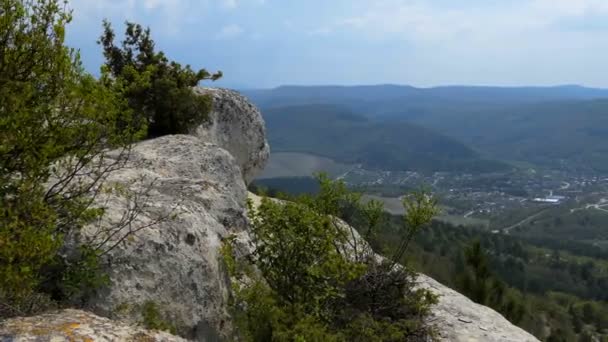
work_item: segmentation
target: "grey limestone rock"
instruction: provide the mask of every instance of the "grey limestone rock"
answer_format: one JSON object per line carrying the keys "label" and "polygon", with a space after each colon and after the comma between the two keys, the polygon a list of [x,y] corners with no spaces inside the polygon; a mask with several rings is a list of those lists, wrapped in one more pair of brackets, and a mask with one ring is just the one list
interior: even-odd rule
{"label": "grey limestone rock", "polygon": [[34,317],[25,317],[11,319],[0,323],[0,342],[37,342],[42,341],[65,342],[110,342],[114,341],[151,342],[181,342],[186,340],[163,332],[146,330],[140,327],[114,321],[83,311],[69,309],[41,315]]}
{"label": "grey limestone rock", "polygon": [[[130,226],[137,232],[120,243],[104,257],[110,277],[110,285],[88,300],[88,309],[100,315],[140,322],[144,305],[149,302],[155,303],[162,317],[174,325],[182,336],[203,341],[230,340],[232,328],[228,311],[229,284],[226,277],[220,252],[222,238],[232,234],[247,234],[245,207],[247,192],[238,164],[226,150],[214,145],[202,142],[196,136],[175,135],[142,142],[133,147],[127,166],[113,173],[105,184],[121,184],[123,191],[103,194],[96,200],[106,211],[101,221],[86,227],[82,239],[105,238],[104,228],[116,226],[132,203],[128,199],[138,198],[141,212]],[[119,241],[124,234],[118,234],[109,241]]]}
{"label": "grey limestone rock", "polygon": [[443,285],[426,275],[420,274],[418,278],[419,286],[430,290],[439,296],[439,303],[434,306],[431,319],[438,329],[441,340],[460,342],[526,342],[538,341],[537,338],[511,323],[499,313],[488,307],[475,303],[465,296]]}
{"label": "grey limestone rock", "polygon": [[263,169],[269,157],[270,149],[266,140],[265,123],[259,110],[243,96],[237,92],[228,89],[210,88],[195,88],[195,92],[202,94],[210,94],[213,100],[213,107],[208,121],[197,127],[193,133],[204,141],[212,143],[228,151],[237,160],[247,184],[251,182]]}

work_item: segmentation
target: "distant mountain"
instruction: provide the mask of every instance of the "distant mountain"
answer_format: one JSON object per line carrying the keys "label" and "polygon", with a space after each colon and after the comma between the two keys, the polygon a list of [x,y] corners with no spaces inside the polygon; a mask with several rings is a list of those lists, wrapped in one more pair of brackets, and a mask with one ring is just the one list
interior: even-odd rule
{"label": "distant mountain", "polygon": [[373,85],[371,86],[283,86],[272,89],[242,90],[242,92],[261,107],[270,107],[296,105],[321,104],[337,104],[344,105],[352,109],[366,109],[370,115],[378,115],[399,113],[403,106],[409,107],[424,105],[428,106],[463,105],[512,104],[532,103],[562,100],[586,100],[602,98],[608,98],[608,89],[598,89],[572,85],[548,87],[493,87],[471,86],[447,86],[428,88],[419,88],[401,85]]}
{"label": "distant mountain", "polygon": [[[267,90],[252,90],[244,92],[266,112],[274,110],[278,107],[303,106],[318,104],[338,107],[369,119],[374,129],[398,136],[397,129],[414,130],[422,126],[434,133],[441,133],[444,139],[471,147],[492,159],[524,162],[554,168],[565,168],[582,171],[608,172],[608,117],[608,89],[588,88],[574,85],[550,87],[485,87],[451,86],[428,88],[418,88],[407,86],[380,85],[347,87],[337,86],[288,86]],[[378,155],[389,153],[383,148],[373,151]],[[379,156],[384,161],[395,156]],[[428,153],[423,150],[418,150],[420,154]],[[422,147],[411,143],[411,147]],[[373,133],[380,137],[382,133]],[[438,160],[447,160],[441,156]],[[373,158],[368,155],[365,160]]]}
{"label": "distant mountain", "polygon": [[274,107],[264,110],[263,115],[266,122],[270,144],[275,152],[305,152],[328,157],[344,163],[359,163],[368,168],[388,170],[414,170],[427,172],[438,171],[489,172],[507,169],[508,165],[498,162],[484,159],[476,152],[458,141],[417,125],[405,122],[383,122],[369,119],[354,113],[346,107],[334,105],[305,105],[301,106]]}
{"label": "distant mountain", "polygon": [[524,161],[552,168],[562,168],[579,171],[608,172],[608,99],[597,99],[599,100],[563,101],[489,107],[482,110],[463,111],[458,109],[431,112],[415,117],[409,117],[409,121],[431,128],[464,142],[496,158]]}

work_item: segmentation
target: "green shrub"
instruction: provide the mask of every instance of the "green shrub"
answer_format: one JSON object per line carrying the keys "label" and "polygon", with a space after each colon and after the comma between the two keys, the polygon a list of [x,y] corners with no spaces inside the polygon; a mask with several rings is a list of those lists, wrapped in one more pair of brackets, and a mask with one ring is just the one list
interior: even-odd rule
{"label": "green shrub", "polygon": [[97,253],[85,250],[68,257],[59,252],[66,237],[73,237],[83,226],[101,215],[102,211],[91,206],[95,191],[111,171],[120,165],[125,154],[120,154],[115,163],[106,161],[105,154],[108,148],[125,148],[129,143],[141,137],[141,133],[133,128],[131,117],[120,94],[108,86],[107,75],[103,74],[100,82],[84,71],[77,52],[65,46],[65,27],[72,19],[71,13],[65,10],[65,4],[58,0],[0,0],[0,55],[2,59],[0,66],[0,299],[2,316],[29,313],[43,309],[43,305],[32,305],[33,301],[40,303],[79,294],[85,288],[101,280],[96,278]]}
{"label": "green shrub", "polygon": [[168,60],[164,53],[155,51],[155,44],[151,37],[150,29],[143,29],[141,25],[128,22],[126,24],[125,36],[120,48],[114,44],[115,35],[110,23],[106,21],[104,25],[104,32],[98,41],[102,46],[106,61],[104,67],[113,78],[113,82],[121,89],[136,117],[140,127],[148,127],[148,137],[155,137],[171,134],[185,134],[205,120],[211,108],[211,96],[196,95],[191,89],[203,80],[217,80],[222,76],[221,72],[212,75],[204,69],[195,72],[188,64],[184,68],[178,63]]}
{"label": "green shrub", "polygon": [[[396,266],[392,260],[377,262],[368,246],[361,241],[356,242],[356,232],[339,223],[337,216],[353,210],[364,211],[360,215],[372,228],[377,226],[382,208],[376,203],[361,206],[359,196],[348,191],[343,183],[330,181],[326,176],[319,176],[320,190],[318,195],[301,197],[285,203],[263,197],[260,207],[256,208],[250,203],[249,208],[255,247],[254,254],[246,258],[236,258],[232,239],[226,240],[222,252],[233,281],[233,314],[243,338],[249,341],[384,341],[425,340],[432,337],[434,330],[424,321],[437,298],[426,290],[415,289],[415,275],[412,271]],[[433,203],[428,201],[418,209],[412,209],[411,215],[421,218],[424,212],[432,212],[428,206]],[[429,221],[417,220],[418,226],[405,229],[403,239],[408,242],[411,231],[417,231]]]}
{"label": "green shrub", "polygon": [[177,330],[175,326],[163,318],[158,306],[154,301],[148,301],[144,303],[142,310],[143,324],[147,329],[166,331],[175,334]]}

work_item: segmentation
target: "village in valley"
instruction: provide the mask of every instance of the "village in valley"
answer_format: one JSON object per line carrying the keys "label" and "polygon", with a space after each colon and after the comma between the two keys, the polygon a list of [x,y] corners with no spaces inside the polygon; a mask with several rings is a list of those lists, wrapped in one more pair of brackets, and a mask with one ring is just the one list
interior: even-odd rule
{"label": "village in valley", "polygon": [[[522,219],[528,218],[548,208],[563,207],[572,212],[580,210],[595,210],[604,211],[608,216],[608,178],[595,175],[574,174],[566,171],[538,171],[533,169],[503,173],[482,174],[480,175],[439,172],[427,175],[411,171],[375,171],[356,167],[340,175],[346,183],[360,189],[372,198],[382,200],[389,211],[400,212],[399,197],[412,190],[422,188],[432,191],[439,198],[444,209],[443,214],[447,217],[453,218],[461,217],[464,224],[480,224],[485,220],[494,220],[500,216],[502,221],[505,215],[527,213]],[[483,225],[489,225],[486,221]]]}

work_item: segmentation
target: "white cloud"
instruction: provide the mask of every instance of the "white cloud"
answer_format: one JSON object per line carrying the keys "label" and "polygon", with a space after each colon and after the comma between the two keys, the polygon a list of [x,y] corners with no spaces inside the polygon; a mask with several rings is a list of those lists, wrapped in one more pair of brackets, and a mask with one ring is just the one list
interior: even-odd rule
{"label": "white cloud", "polygon": [[464,38],[487,39],[524,34],[550,28],[561,20],[582,17],[589,14],[608,14],[608,0],[529,0],[516,2],[507,2],[496,5],[487,4],[475,6],[462,2],[460,6],[449,7],[434,5],[428,1],[386,0],[378,0],[368,3],[360,13],[334,21],[333,27],[337,29],[344,28],[356,30],[374,37],[381,38],[392,35],[399,35],[409,40],[427,42],[438,42]]}
{"label": "white cloud", "polygon": [[591,12],[596,13],[608,13],[608,1],[602,0],[533,0],[531,7],[534,9],[553,16],[581,16]]}
{"label": "white cloud", "polygon": [[236,37],[240,35],[244,32],[243,28],[238,25],[234,24],[229,25],[225,26],[216,34],[216,39],[231,39]]}
{"label": "white cloud", "polygon": [[127,19],[132,20],[152,14],[157,13],[162,13],[166,23],[175,23],[179,17],[194,7],[199,8],[204,8],[204,3],[200,3],[195,0],[71,0],[68,5],[76,11],[75,19],[83,21],[91,20],[93,18],[108,18]]}
{"label": "white cloud", "polygon": [[232,10],[238,8],[241,4],[246,3],[255,5],[259,6],[267,4],[267,0],[219,0],[220,6],[224,9]]}
{"label": "white cloud", "polygon": [[234,9],[238,7],[238,1],[236,0],[221,0],[221,6],[226,9]]}
{"label": "white cloud", "polygon": [[93,22],[97,23],[103,18],[108,18],[114,21],[132,20],[144,23],[148,19],[153,18],[155,25],[158,24],[165,33],[179,33],[188,24],[202,19],[218,10],[232,11],[239,10],[244,5],[261,6],[266,4],[268,0],[69,0],[69,5],[76,13],[75,20],[82,24]]}

